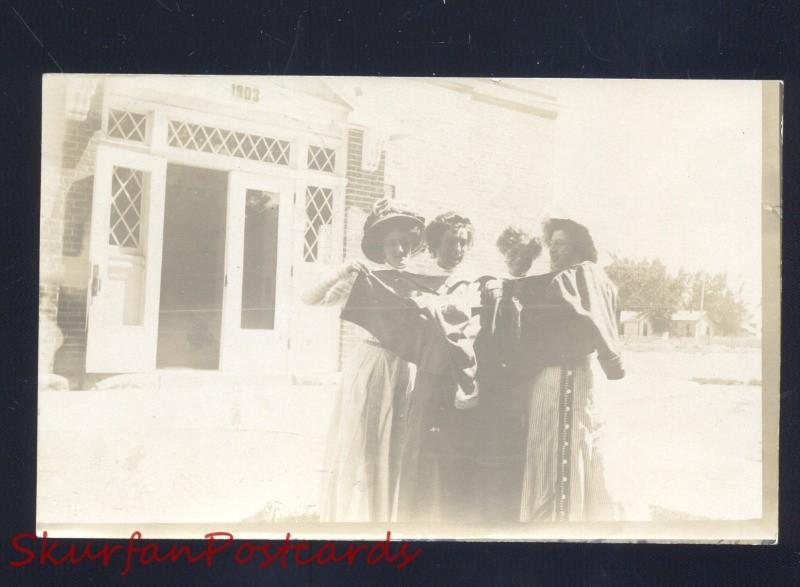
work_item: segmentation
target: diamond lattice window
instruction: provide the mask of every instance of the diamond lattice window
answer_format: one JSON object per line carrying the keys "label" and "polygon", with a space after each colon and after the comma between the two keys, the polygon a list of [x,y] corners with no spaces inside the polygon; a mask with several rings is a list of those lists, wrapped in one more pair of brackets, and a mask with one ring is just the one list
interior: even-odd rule
{"label": "diamond lattice window", "polygon": [[108,117],[108,136],[132,141],[145,142],[147,126],[147,115],[121,110],[110,110]]}
{"label": "diamond lattice window", "polygon": [[313,170],[317,170],[325,172],[334,172],[335,168],[335,150],[311,145],[313,146],[309,146],[307,160],[307,167]]}
{"label": "diamond lattice window", "polygon": [[124,167],[113,167],[112,182],[109,244],[128,248],[139,248],[142,204],[144,189],[144,172]]}
{"label": "diamond lattice window", "polygon": [[306,194],[306,222],[304,256],[304,260],[308,262],[327,262],[331,261],[332,239],[333,204],[333,191],[330,189],[312,186],[308,186]]}
{"label": "diamond lattice window", "polygon": [[169,146],[198,151],[282,165],[288,165],[290,156],[290,142],[263,136],[234,131],[221,128],[171,120],[168,126],[168,142]]}

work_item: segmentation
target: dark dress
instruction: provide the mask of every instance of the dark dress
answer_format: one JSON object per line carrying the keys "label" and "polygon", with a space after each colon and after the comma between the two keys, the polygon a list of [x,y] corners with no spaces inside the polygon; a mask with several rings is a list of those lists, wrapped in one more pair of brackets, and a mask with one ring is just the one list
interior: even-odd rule
{"label": "dark dress", "polygon": [[527,420],[521,374],[529,371],[526,364],[530,357],[520,360],[521,313],[520,294],[521,281],[486,278],[481,285],[480,331],[475,342],[480,403],[475,414],[477,425],[476,468],[476,505],[480,521],[487,523],[518,522],[525,451],[525,424]]}
{"label": "dark dress", "polygon": [[437,290],[446,277],[426,277],[407,274],[399,276],[376,272],[357,278],[342,317],[363,327],[379,340],[383,346],[417,366],[417,376],[409,399],[404,424],[397,428],[404,430],[399,474],[397,520],[403,522],[467,521],[477,513],[474,504],[476,425],[475,410],[456,410],[453,403],[459,387],[469,394],[474,389],[476,362],[473,347],[480,318],[455,311],[446,311],[448,293],[457,294],[453,291],[442,293]]}

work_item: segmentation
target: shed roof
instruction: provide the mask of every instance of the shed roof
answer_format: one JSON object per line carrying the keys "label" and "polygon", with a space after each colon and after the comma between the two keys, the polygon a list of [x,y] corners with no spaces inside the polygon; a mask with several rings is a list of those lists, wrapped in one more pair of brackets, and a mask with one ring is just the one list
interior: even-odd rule
{"label": "shed roof", "polygon": [[644,312],[638,311],[627,311],[623,310],[620,314],[620,322],[630,322],[646,320],[646,316]]}
{"label": "shed roof", "polygon": [[706,316],[706,312],[698,310],[680,310],[680,311],[673,313],[671,317],[671,321],[698,321]]}

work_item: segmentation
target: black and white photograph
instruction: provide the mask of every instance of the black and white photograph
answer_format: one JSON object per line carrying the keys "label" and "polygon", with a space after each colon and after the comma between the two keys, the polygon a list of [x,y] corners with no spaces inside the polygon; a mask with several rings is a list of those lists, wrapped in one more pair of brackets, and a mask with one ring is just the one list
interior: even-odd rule
{"label": "black and white photograph", "polygon": [[481,540],[584,540],[773,543],[777,536],[777,460],[780,322],[780,165],[781,83],[765,81],[128,75],[54,74],[43,79],[36,526],[57,537],[128,537],[133,526],[154,537],[181,538],[213,524],[246,536],[378,537]]}

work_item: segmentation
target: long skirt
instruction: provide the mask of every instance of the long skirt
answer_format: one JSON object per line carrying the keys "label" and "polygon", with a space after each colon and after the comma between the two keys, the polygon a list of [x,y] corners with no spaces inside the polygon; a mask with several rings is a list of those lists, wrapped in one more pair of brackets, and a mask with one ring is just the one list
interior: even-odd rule
{"label": "long skirt", "polygon": [[477,447],[477,507],[479,508],[481,521],[485,523],[513,523],[519,520],[522,477],[525,460],[527,430],[524,426],[527,419],[521,404],[519,390],[512,384],[498,381],[499,386],[488,393],[481,389],[481,402],[477,410],[479,443]]}
{"label": "long skirt", "polygon": [[599,430],[593,417],[592,374],[589,356],[557,366],[547,366],[535,376],[529,388],[530,400],[528,413],[526,459],[523,476],[520,520],[524,522],[602,520],[612,519],[612,508],[606,488],[602,458],[597,442]]}
{"label": "long skirt", "polygon": [[341,384],[332,415],[326,450],[320,518],[324,522],[372,522],[393,521],[396,508],[396,491],[405,404],[413,382],[413,366],[373,341],[365,341],[357,345],[343,370]]}
{"label": "long skirt", "polygon": [[475,410],[456,410],[453,403],[456,388],[452,377],[419,371],[408,405],[398,489],[398,521],[425,524],[442,522],[460,524],[477,521],[479,513],[476,507],[476,470],[477,414]]}

